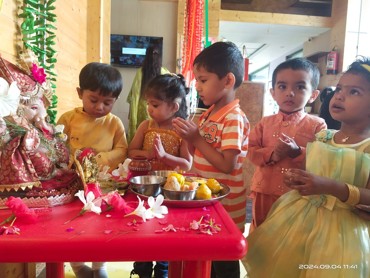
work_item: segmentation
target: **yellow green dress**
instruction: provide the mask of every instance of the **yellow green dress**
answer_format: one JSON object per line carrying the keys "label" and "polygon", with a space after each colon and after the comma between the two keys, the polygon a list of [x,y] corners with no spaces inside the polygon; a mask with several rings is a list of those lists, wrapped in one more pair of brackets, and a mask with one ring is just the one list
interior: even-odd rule
{"label": "yellow green dress", "polygon": [[[272,208],[266,221],[247,237],[249,248],[246,258],[246,266],[249,278],[277,277],[288,278],[301,278],[305,277],[320,278],[370,278],[370,222],[359,217],[352,207],[329,195],[320,195],[302,196],[294,189],[280,197]],[[318,175],[328,177],[361,187],[365,187],[369,178],[370,168],[370,138],[359,143],[350,145],[336,144],[333,139],[334,130],[325,130],[318,133],[315,142],[307,144],[306,170]]]}
{"label": "yellow green dress", "polygon": [[[137,71],[133,81],[132,86],[126,100],[130,105],[129,112],[129,126],[127,138],[128,143],[131,141],[139,125],[145,120],[149,118],[147,110],[147,104],[145,98],[141,97],[140,91],[141,93],[142,72],[142,68],[139,68]],[[161,74],[169,73],[168,69],[161,67]]]}

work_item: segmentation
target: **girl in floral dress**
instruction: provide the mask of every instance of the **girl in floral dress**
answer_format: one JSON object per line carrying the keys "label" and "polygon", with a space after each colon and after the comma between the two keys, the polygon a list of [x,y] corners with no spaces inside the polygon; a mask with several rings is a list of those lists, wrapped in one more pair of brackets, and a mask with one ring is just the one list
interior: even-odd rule
{"label": "girl in floral dress", "polygon": [[[151,164],[151,170],[169,170],[180,169],[186,171],[190,169],[192,162],[192,157],[189,153],[187,143],[173,130],[172,121],[175,117],[187,118],[188,116],[186,97],[188,89],[185,85],[185,81],[183,75],[169,74],[164,74],[156,77],[149,83],[145,91],[145,98],[147,102],[148,112],[151,118],[141,123],[136,132],[134,137],[129,145],[128,152],[128,157],[142,156],[148,159]],[[152,262],[135,262],[131,277],[137,277],[133,274],[138,274],[140,278],[151,278],[153,265]],[[154,278],[167,278],[168,262],[157,262],[154,268]]]}

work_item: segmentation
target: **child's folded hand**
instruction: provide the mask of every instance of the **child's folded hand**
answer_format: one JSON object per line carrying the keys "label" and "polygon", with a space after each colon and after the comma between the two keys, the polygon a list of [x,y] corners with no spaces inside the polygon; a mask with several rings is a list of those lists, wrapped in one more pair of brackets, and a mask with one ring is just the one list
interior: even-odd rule
{"label": "child's folded hand", "polygon": [[200,136],[199,133],[197,125],[192,121],[185,120],[181,118],[178,117],[172,120],[172,125],[176,132],[184,139],[190,141],[194,139],[198,136]]}
{"label": "child's folded hand", "polygon": [[301,150],[299,146],[296,143],[294,139],[288,136],[283,133],[281,133],[277,144],[276,149],[278,153],[281,157],[285,157],[290,156],[288,157],[294,158],[300,155],[301,154]]}

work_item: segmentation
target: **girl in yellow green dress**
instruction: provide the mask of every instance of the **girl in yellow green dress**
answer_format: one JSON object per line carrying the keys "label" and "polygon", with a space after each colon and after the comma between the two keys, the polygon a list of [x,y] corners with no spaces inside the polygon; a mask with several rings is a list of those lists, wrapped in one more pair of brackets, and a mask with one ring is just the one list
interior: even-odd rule
{"label": "girl in yellow green dress", "polygon": [[316,135],[316,141],[307,145],[306,170],[290,169],[285,176],[284,183],[294,190],[283,195],[273,206],[266,221],[247,237],[249,248],[246,258],[246,266],[249,278],[259,277],[288,277],[301,278],[305,277],[324,278],[370,278],[370,108],[370,59],[364,57],[353,62],[342,76],[335,90],[335,94],[330,103],[330,112],[333,118],[341,122],[341,130],[323,130]]}

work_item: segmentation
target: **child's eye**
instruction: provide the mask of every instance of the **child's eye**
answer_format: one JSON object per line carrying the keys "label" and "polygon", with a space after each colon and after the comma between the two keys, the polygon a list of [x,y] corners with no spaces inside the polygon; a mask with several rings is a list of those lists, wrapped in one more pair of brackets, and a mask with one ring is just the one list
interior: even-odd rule
{"label": "child's eye", "polygon": [[306,88],[306,86],[302,85],[298,85],[297,88],[299,90],[305,90]]}
{"label": "child's eye", "polygon": [[350,95],[357,95],[361,93],[357,90],[355,89],[351,89],[353,90],[350,90]]}
{"label": "child's eye", "polygon": [[284,85],[278,85],[278,89],[283,90],[287,89],[286,88],[286,86]]}

